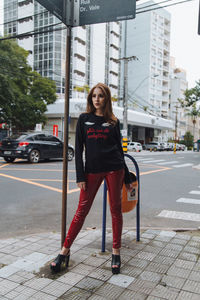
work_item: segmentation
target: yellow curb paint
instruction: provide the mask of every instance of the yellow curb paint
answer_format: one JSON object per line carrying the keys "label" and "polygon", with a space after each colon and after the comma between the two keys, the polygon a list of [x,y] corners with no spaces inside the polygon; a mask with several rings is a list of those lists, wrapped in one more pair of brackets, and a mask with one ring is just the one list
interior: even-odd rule
{"label": "yellow curb paint", "polygon": [[[30,179],[30,178],[27,180],[34,181],[42,181],[57,182],[62,182],[61,178],[60,180],[58,179],[59,180],[55,179],[36,179],[38,178]],[[72,182],[73,183],[77,181],[73,180],[68,180],[68,182]],[[23,179],[22,177],[21,179]]]}
{"label": "yellow curb paint", "polygon": [[172,169],[170,168],[162,168],[164,169],[153,170],[151,171],[141,172],[140,175],[145,175],[153,173],[160,172]]}
{"label": "yellow curb paint", "polygon": [[4,164],[0,166],[0,169],[4,168],[4,167],[9,165],[9,163],[5,164]]}
{"label": "yellow curb paint", "polygon": [[[0,173],[0,176],[12,179],[18,181],[26,183],[37,186],[43,188],[51,190],[57,192],[62,193],[62,189],[60,189],[52,187],[42,184],[34,182],[30,181],[32,180],[23,179],[8,175]],[[68,190],[68,194],[70,194],[74,192],[81,190],[79,188],[77,189]]]}
{"label": "yellow curb paint", "polygon": [[[17,168],[5,168],[7,169],[3,169],[7,171],[7,170],[11,171],[9,170],[14,171],[12,170],[17,171],[35,171],[50,172],[48,171],[53,172],[62,172],[62,170],[46,169],[33,169]],[[68,172],[75,172],[75,170],[68,170]]]}

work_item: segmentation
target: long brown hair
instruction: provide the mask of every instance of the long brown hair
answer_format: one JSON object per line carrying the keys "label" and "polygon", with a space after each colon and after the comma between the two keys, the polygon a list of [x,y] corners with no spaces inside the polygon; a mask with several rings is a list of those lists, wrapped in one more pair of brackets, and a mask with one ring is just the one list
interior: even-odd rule
{"label": "long brown hair", "polygon": [[106,121],[111,124],[114,125],[117,123],[117,119],[113,113],[112,107],[111,94],[109,87],[103,83],[99,83],[95,85],[90,91],[87,98],[87,103],[86,112],[89,113],[94,113],[96,110],[94,106],[93,107],[92,97],[93,93],[96,88],[100,88],[105,98],[105,103],[103,111],[103,115]]}

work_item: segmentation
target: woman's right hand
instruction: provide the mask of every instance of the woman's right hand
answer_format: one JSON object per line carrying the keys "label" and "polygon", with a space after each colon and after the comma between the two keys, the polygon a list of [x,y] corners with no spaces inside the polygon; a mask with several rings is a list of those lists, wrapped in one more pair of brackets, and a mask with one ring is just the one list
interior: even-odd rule
{"label": "woman's right hand", "polygon": [[86,182],[78,182],[77,185],[79,188],[84,190],[85,192],[86,188]]}

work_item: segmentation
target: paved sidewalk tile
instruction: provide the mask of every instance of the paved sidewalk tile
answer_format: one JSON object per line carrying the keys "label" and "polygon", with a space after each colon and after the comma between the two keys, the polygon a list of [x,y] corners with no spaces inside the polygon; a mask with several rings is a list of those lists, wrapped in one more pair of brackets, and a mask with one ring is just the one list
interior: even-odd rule
{"label": "paved sidewalk tile", "polygon": [[6,279],[5,279],[1,281],[0,282],[0,296],[4,296],[5,295],[9,292],[15,289],[20,285],[17,283],[12,282]]}
{"label": "paved sidewalk tile", "polygon": [[60,282],[56,280],[56,281],[51,282],[50,284],[44,287],[41,291],[42,292],[58,297],[62,295],[72,287],[72,286],[69,285],[65,283]]}
{"label": "paved sidewalk tile", "polygon": [[[59,300],[85,300],[89,298],[91,295],[92,297],[92,293],[93,292],[89,291],[75,287],[72,287],[72,288],[60,297]],[[40,299],[42,300],[42,298]]]}
{"label": "paved sidewalk tile", "polygon": [[105,298],[103,299],[113,299],[113,300],[117,299],[124,290],[124,288],[108,283],[106,283],[98,289],[95,293],[96,294],[101,296]]}
{"label": "paved sidewalk tile", "polygon": [[75,285],[85,277],[84,275],[79,274],[72,272],[67,272],[67,273],[57,279],[58,281],[63,283],[66,284],[70,285],[71,287]]}
{"label": "paved sidewalk tile", "polygon": [[108,280],[108,284],[109,283],[125,288],[127,288],[135,279],[136,278],[129,276],[120,274],[116,275],[118,276],[114,275]]}
{"label": "paved sidewalk tile", "polygon": [[180,291],[177,289],[166,287],[164,287],[160,285],[156,286],[153,290],[150,295],[153,296],[159,297],[164,299],[175,300],[177,297]]}
{"label": "paved sidewalk tile", "polygon": [[191,293],[189,292],[181,291],[177,299],[178,300],[199,300],[200,298],[198,294]]}
{"label": "paved sidewalk tile", "polygon": [[122,236],[121,263],[121,272],[117,276],[111,273],[112,230],[107,229],[106,253],[101,253],[101,230],[82,230],[71,248],[70,264],[68,269],[60,274],[50,274],[49,263],[56,255],[60,248],[60,234],[49,232],[23,236],[0,241],[0,300],[30,300],[105,300],[126,300],[130,299],[139,300],[200,300],[200,235],[193,233],[177,233],[173,231],[155,230],[149,229],[141,233],[141,241],[136,243],[136,232],[125,228]]}

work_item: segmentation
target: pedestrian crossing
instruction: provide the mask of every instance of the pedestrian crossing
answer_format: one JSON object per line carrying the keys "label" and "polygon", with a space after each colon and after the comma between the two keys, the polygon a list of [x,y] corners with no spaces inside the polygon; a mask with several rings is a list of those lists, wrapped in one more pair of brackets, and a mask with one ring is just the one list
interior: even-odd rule
{"label": "pedestrian crossing", "polygon": [[139,158],[135,158],[138,164],[153,164],[161,166],[170,166],[170,168],[178,168],[191,167],[195,164],[191,163],[184,163],[177,160],[168,161],[164,159],[149,158],[145,158],[141,157]]}
{"label": "pedestrian crossing", "polygon": [[[188,221],[199,222],[200,220],[200,214],[196,213],[186,212],[180,211],[162,210],[157,216],[157,217],[171,219],[183,220]],[[194,205],[194,211],[196,211],[198,206],[199,204],[200,206],[200,199],[192,198],[185,198],[184,197],[177,199],[176,202],[182,204],[187,204]],[[189,194],[198,195],[200,195],[200,190],[193,190],[189,192]],[[200,189],[200,186],[198,186],[199,187]],[[182,205],[181,208],[183,207]]]}

